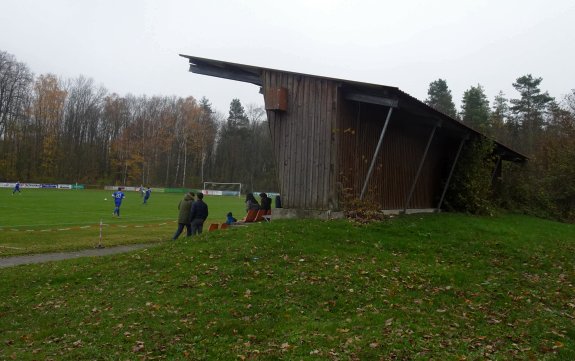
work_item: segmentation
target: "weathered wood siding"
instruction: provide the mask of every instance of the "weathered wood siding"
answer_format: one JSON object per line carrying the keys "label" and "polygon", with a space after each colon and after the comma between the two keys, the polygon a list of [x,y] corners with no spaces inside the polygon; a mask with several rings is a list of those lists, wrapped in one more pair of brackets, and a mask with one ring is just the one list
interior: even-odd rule
{"label": "weathered wood siding", "polygon": [[[389,108],[383,106],[347,101],[338,90],[340,85],[337,81],[294,74],[265,70],[262,75],[264,92],[271,89],[286,88],[288,100],[287,111],[267,110],[277,167],[283,207],[314,210],[341,210],[345,198],[343,191],[355,198],[360,194]],[[400,109],[394,109],[365,197],[368,201],[377,203],[381,209],[403,209],[433,128],[428,122],[415,121]],[[439,127],[432,142],[414,192],[407,208],[435,208],[441,194],[443,182],[448,171],[458,143],[444,136]]]}
{"label": "weathered wood siding", "polygon": [[[404,209],[406,202],[429,138],[433,129],[432,125],[420,122],[413,122],[399,109],[394,109],[365,196],[366,200],[377,203],[383,209]],[[362,188],[386,118],[389,107],[345,101],[339,103],[340,115],[340,123],[339,132],[341,143],[339,154],[339,181],[349,194],[359,196]],[[442,183],[449,168],[456,144],[442,134],[441,128],[438,128],[431,144],[414,192],[407,208],[435,208],[442,191]]]}
{"label": "weathered wood siding", "polygon": [[323,210],[338,209],[338,201],[336,192],[337,144],[339,140],[335,133],[337,114],[336,115],[337,83],[330,80],[282,72],[264,70],[262,75],[264,92],[270,89],[286,87],[288,100],[287,111],[268,110],[267,113],[277,166],[283,208],[291,208]]}

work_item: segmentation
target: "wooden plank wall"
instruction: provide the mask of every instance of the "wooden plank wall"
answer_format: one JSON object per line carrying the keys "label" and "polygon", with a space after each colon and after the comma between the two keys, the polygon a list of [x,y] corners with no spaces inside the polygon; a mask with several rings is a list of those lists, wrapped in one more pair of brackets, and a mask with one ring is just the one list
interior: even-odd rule
{"label": "wooden plank wall", "polygon": [[329,80],[269,70],[264,70],[262,75],[264,92],[270,89],[283,87],[287,89],[288,103],[287,112],[268,110],[267,113],[277,166],[283,208],[313,209],[318,210],[334,210],[338,208],[338,202],[335,190],[337,159],[337,140],[335,130],[336,122],[337,83]]}
{"label": "wooden plank wall", "polygon": [[[394,109],[365,197],[369,201],[377,203],[383,209],[403,209],[433,127],[420,122],[414,122],[400,109]],[[340,104],[340,133],[341,145],[339,155],[339,180],[344,188],[350,189],[353,194],[360,194],[366,176],[389,109],[382,106],[345,101]],[[456,149],[456,144],[444,135],[439,127],[430,147],[428,154],[411,200],[407,208],[435,208],[442,189],[443,181],[451,163],[450,160]]]}
{"label": "wooden plank wall", "polygon": [[[382,106],[343,100],[337,81],[265,69],[262,75],[264,92],[270,89],[286,88],[288,99],[287,111],[268,110],[267,113],[277,166],[283,207],[313,210],[340,210],[343,197],[342,190],[348,187],[357,198],[360,193],[389,108]],[[416,121],[399,108],[394,110],[366,195],[367,200],[378,204],[383,209],[403,209],[433,126],[428,124]],[[418,182],[408,208],[435,208],[442,190],[442,186],[459,143],[450,138],[439,128],[432,143]]]}

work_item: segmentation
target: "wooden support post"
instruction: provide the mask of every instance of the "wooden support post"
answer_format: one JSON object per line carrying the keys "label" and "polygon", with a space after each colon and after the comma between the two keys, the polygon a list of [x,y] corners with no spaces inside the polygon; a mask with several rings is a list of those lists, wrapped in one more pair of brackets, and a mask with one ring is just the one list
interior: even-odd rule
{"label": "wooden support post", "polygon": [[497,159],[494,170],[493,171],[491,179],[491,184],[493,184],[495,180],[498,170],[501,164],[501,158],[500,155]]}
{"label": "wooden support post", "polygon": [[441,124],[440,122],[437,122],[433,128],[433,129],[428,140],[424,153],[420,162],[416,175],[409,193],[405,203],[403,213],[405,213],[410,202],[416,186],[419,177],[428,153],[429,148],[433,139],[437,129]]}
{"label": "wooden support post", "polygon": [[372,161],[365,180],[360,196],[360,200],[362,200],[366,191],[370,178],[371,177],[376,160],[381,147],[386,130],[388,126],[393,109],[394,108],[390,107],[388,112],[387,117],[385,122],[375,151],[373,156]]}
{"label": "wooden support post", "polygon": [[447,190],[450,183],[451,178],[453,174],[461,152],[465,142],[469,139],[467,135],[466,137],[462,138],[456,155],[449,174],[441,196],[440,200],[438,204],[437,209],[440,210]]}

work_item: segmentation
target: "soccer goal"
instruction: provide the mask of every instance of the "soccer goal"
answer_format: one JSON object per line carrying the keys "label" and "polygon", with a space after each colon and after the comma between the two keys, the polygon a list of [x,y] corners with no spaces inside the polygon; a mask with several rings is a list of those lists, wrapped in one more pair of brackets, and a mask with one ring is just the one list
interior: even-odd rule
{"label": "soccer goal", "polygon": [[232,196],[236,196],[240,197],[241,193],[242,183],[232,183],[210,182],[204,182],[203,189],[203,194],[213,195]]}

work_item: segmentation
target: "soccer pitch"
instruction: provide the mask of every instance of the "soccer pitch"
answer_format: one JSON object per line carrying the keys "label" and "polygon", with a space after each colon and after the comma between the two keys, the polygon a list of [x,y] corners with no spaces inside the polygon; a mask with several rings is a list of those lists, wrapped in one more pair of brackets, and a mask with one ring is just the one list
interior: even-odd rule
{"label": "soccer pitch", "polygon": [[[153,193],[145,206],[139,192],[126,192],[126,197],[122,202],[120,218],[113,217],[114,202],[111,196],[112,191],[100,190],[23,189],[21,194],[12,195],[12,189],[0,189],[0,256],[82,249],[93,247],[100,243],[100,229],[103,246],[163,241],[171,238],[177,227],[178,205],[184,194],[180,193]],[[204,227],[206,231],[210,223],[222,223],[230,211],[238,218],[243,217],[245,211],[243,197],[205,196],[204,201],[209,205],[209,216]]]}

